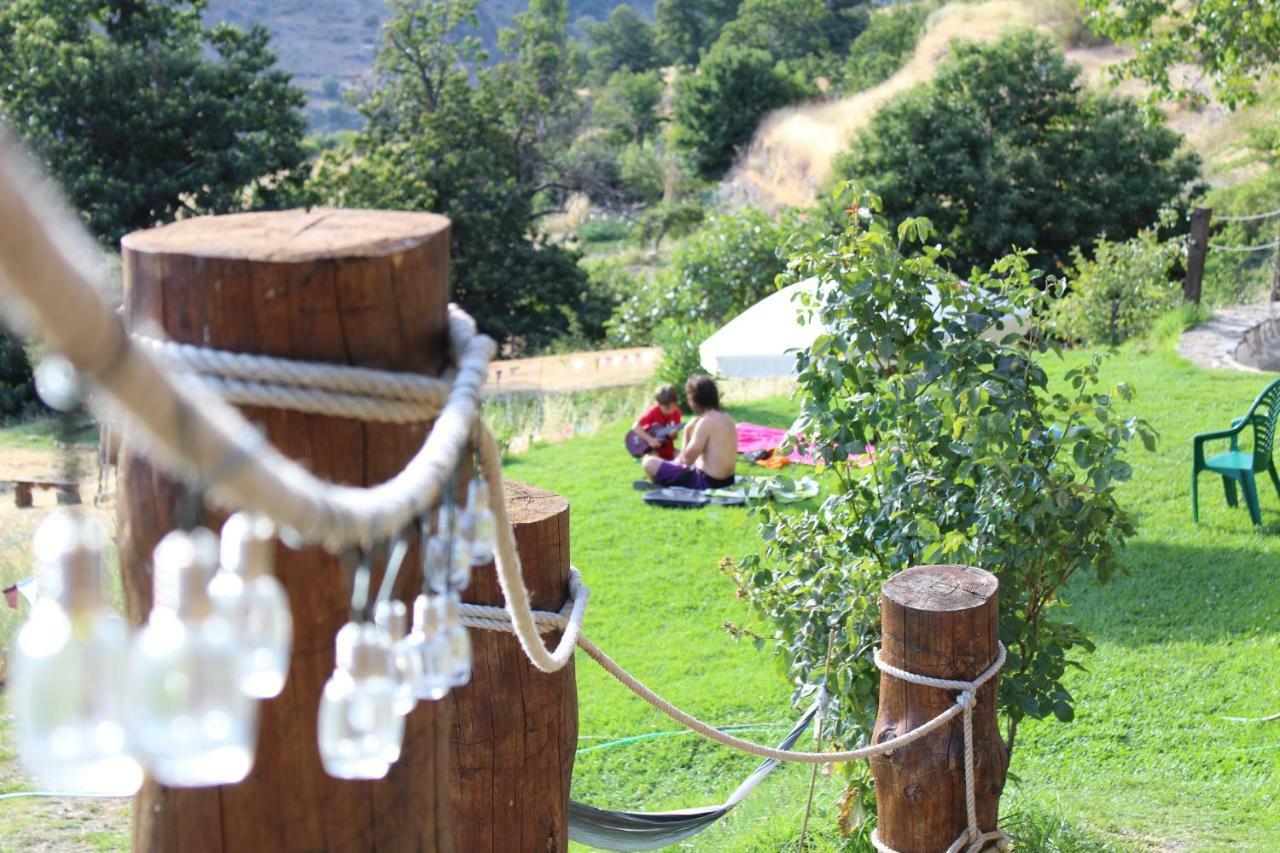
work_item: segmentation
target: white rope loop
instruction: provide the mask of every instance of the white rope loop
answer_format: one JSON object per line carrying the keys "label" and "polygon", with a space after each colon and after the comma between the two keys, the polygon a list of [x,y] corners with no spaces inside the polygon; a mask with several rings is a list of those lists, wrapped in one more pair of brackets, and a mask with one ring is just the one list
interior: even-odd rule
{"label": "white rope loop", "polygon": [[[936,731],[959,715],[962,720],[965,748],[966,831],[948,849],[947,853],[964,850],[976,853],[992,843],[1003,849],[1007,846],[1007,837],[999,829],[985,832],[979,827],[976,806],[976,778],[974,762],[973,713],[977,691],[999,672],[1008,656],[1004,645],[999,643],[996,660],[972,681],[940,679],[909,672],[887,663],[878,651],[875,656],[876,666],[891,676],[910,683],[957,692],[956,702],[936,717],[910,731],[885,741],[857,749],[832,752],[810,752],[779,749],[740,738],[716,728],[680,709],[654,692],[610,658],[584,635],[578,634],[577,645],[608,673],[651,706],[671,719],[714,742],[762,758],[795,763],[835,763],[868,758],[900,749]],[[513,622],[504,608],[464,603],[461,607],[462,623],[468,627],[512,633]],[[583,588],[577,570],[571,567],[569,583],[571,598],[560,613],[533,610],[530,615],[537,631],[548,632],[565,628],[570,624],[563,611],[576,605],[572,598],[574,588]],[[873,830],[871,842],[882,853],[898,853],[882,842]]]}

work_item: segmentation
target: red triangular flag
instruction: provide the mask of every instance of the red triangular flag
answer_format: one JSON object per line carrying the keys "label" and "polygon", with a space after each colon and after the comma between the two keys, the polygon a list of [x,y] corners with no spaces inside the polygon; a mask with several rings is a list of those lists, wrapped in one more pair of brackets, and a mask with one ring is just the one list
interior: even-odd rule
{"label": "red triangular flag", "polygon": [[6,602],[10,609],[18,609],[19,587],[15,584],[4,589],[3,592]]}

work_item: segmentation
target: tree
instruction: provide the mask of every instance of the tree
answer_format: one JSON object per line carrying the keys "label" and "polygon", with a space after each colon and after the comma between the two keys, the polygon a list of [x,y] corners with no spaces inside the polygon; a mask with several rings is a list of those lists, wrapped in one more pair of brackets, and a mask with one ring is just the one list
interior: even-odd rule
{"label": "tree", "polygon": [[656,27],[657,43],[662,45],[672,63],[692,67],[699,63],[703,55],[717,40],[723,27],[736,17],[741,0],[659,0],[656,6]]}
{"label": "tree", "polygon": [[360,108],[368,127],[322,157],[313,186],[319,196],[335,204],[444,212],[452,219],[452,284],[455,297],[477,317],[481,327],[512,351],[544,346],[569,329],[573,310],[586,295],[586,274],[577,266],[577,255],[537,237],[536,223],[582,184],[567,153],[585,115],[585,103],[574,93],[573,60],[567,41],[564,3],[536,1],[501,38],[502,56],[490,65],[476,37],[464,35],[476,26],[476,0],[445,0],[429,4],[397,0],[377,62],[378,84]]}
{"label": "tree", "polygon": [[[894,230],[873,195],[846,197],[848,229],[799,244],[789,259],[789,280],[816,277],[821,284],[806,304],[826,329],[797,359],[800,414],[795,426],[822,458],[836,485],[819,508],[796,513],[762,509],[762,550],[731,569],[745,597],[772,622],[768,630],[798,686],[823,682],[832,695],[834,724],[828,731],[842,749],[868,742],[875,716],[879,674],[872,655],[880,645],[879,593],[883,580],[912,565],[946,562],[981,566],[996,574],[1000,584],[1000,636],[1009,653],[1000,677],[998,701],[1010,750],[1023,718],[1073,718],[1073,700],[1062,679],[1080,652],[1093,648],[1086,633],[1067,620],[1062,597],[1073,578],[1106,581],[1122,568],[1120,553],[1135,526],[1117,499],[1117,487],[1132,475],[1125,448],[1136,438],[1152,450],[1156,436],[1148,424],[1116,410],[1133,395],[1125,384],[1100,390],[1097,355],[1066,371],[1061,389],[1052,387],[1039,355],[1049,351],[1043,340],[1032,351],[1013,341],[987,340],[981,332],[1012,308],[1038,312],[1054,296],[1042,290],[1025,254],[1008,255],[964,283],[954,274],[926,219],[905,219]],[[849,457],[873,444],[876,464],[861,470]]]}
{"label": "tree", "polygon": [[869,16],[864,5],[828,3],[823,0],[743,0],[735,19],[725,25],[718,39],[718,43],[766,51],[775,60],[844,55],[858,34],[867,28]]}
{"label": "tree", "polygon": [[805,85],[764,51],[717,44],[700,64],[696,75],[681,77],[677,83],[674,109],[676,128],[675,139],[677,146],[689,155],[698,171],[706,178],[718,178],[728,169],[739,146],[749,140],[761,117],[770,110],[800,100],[806,93]]}
{"label": "tree", "polygon": [[1012,247],[1034,247],[1049,265],[1065,266],[1073,245],[1088,251],[1097,235],[1124,240],[1155,220],[1162,206],[1184,204],[1198,171],[1198,157],[1179,152],[1180,137],[1166,126],[1162,117],[1143,111],[1131,100],[1085,93],[1079,82],[1079,72],[1047,38],[1025,31],[990,44],[954,43],[951,54],[939,67],[935,79],[884,106],[836,165],[835,174],[865,180],[881,193],[888,217],[902,217],[912,213],[928,217],[964,266],[986,265]]}
{"label": "tree", "polygon": [[656,131],[660,121],[658,110],[665,86],[659,71],[637,73],[624,70],[613,74],[595,104],[593,122],[611,131],[623,142],[642,144]]}
{"label": "tree", "polygon": [[10,0],[0,6],[0,110],[62,185],[96,237],[112,245],[126,232],[168,221],[181,213],[213,213],[285,204],[301,179],[297,169],[304,160],[303,94],[275,64],[265,29],[256,25],[245,32],[225,24],[208,29],[200,21],[204,0]]}
{"label": "tree", "polygon": [[1208,74],[1216,97],[1230,107],[1255,101],[1258,82],[1275,78],[1280,67],[1280,0],[1198,0],[1192,4],[1166,0],[1083,0],[1091,29],[1134,48],[1135,55],[1117,67],[1121,76],[1141,78],[1155,85],[1160,95],[1201,100],[1205,97],[1175,71],[1182,64],[1192,64]]}
{"label": "tree", "polygon": [[587,31],[588,59],[591,67],[598,79],[605,80],[618,71],[642,72],[661,67],[662,58],[655,44],[653,26],[638,16],[629,5],[620,5],[615,8],[606,21],[590,26]]}

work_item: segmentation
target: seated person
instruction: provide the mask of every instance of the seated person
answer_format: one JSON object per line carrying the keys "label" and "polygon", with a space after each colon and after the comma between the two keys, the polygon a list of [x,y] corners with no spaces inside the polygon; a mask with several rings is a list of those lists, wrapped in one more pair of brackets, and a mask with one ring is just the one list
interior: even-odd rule
{"label": "seated person", "polygon": [[652,453],[665,460],[674,460],[675,456],[674,436],[677,430],[662,438],[655,436],[651,431],[657,428],[681,424],[682,414],[677,404],[678,394],[673,386],[663,384],[655,390],[655,405],[639,417],[633,426],[632,431],[647,443],[650,449],[645,455]]}
{"label": "seated person", "polygon": [[650,480],[662,486],[679,486],[701,490],[726,487],[733,484],[737,452],[737,438],[735,424],[731,416],[721,410],[718,389],[713,379],[705,374],[694,374],[686,382],[686,395],[697,418],[685,430],[684,446],[675,461],[668,461],[652,456],[646,456],[642,463],[644,471]]}

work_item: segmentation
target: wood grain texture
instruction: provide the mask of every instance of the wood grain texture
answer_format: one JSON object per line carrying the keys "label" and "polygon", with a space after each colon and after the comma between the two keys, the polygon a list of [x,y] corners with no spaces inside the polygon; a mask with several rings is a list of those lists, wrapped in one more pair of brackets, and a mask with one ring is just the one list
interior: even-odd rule
{"label": "wood grain texture", "polygon": [[[942,565],[911,568],[894,576],[882,586],[882,654],[889,664],[920,675],[956,680],[973,680],[997,657],[999,615],[997,578],[983,570],[964,566]],[[905,747],[870,760],[876,786],[879,833],[884,843],[902,853],[937,853],[946,849],[966,828],[963,728],[958,718],[943,729]],[[978,690],[974,713],[976,790],[979,824],[984,831],[994,830],[1008,765],[1008,752],[997,731],[995,678]],[[878,715],[873,738],[878,743],[917,728],[954,704],[954,692],[911,684],[885,674],[881,678]]]}
{"label": "wood grain texture", "polygon": [[[175,341],[235,351],[439,375],[445,365],[448,291],[448,221],[434,215],[349,211],[292,211],[194,219],[127,236],[123,242],[126,316],[132,330],[158,328]],[[135,802],[133,847],[144,851],[452,851],[448,785],[449,702],[421,703],[407,719],[404,752],[385,780],[374,783],[335,780],[323,772],[315,739],[320,692],[334,665],[333,637],[348,615],[349,592],[336,560],[317,548],[295,552],[277,547],[277,574],[287,590],[294,618],[295,642],[287,685],[279,697],[262,703],[257,759],[251,776],[239,785],[193,790],[168,789],[148,781]],[[394,475],[421,445],[428,426],[370,424],[344,419],[247,407],[243,411],[281,451],[330,481],[367,486]],[[119,513],[121,572],[128,615],[136,625],[144,621],[151,604],[150,551],[174,523],[174,507],[182,490],[129,451],[127,435],[121,463]],[[417,593],[417,574],[409,571],[397,586],[404,599]]]}
{"label": "wood grain texture", "polygon": [[[555,674],[543,674],[528,661],[512,634],[472,630],[475,663],[472,684],[455,691],[451,771],[456,849],[468,853],[519,853],[568,849],[568,799],[578,728],[576,686],[573,662]],[[566,600],[569,568],[569,507],[559,495],[518,483],[505,483],[506,505],[513,524],[525,577],[534,609],[558,611]],[[478,570],[465,597],[471,603],[502,605],[503,598],[491,565]],[[559,632],[543,637],[549,645],[559,641]]]}

